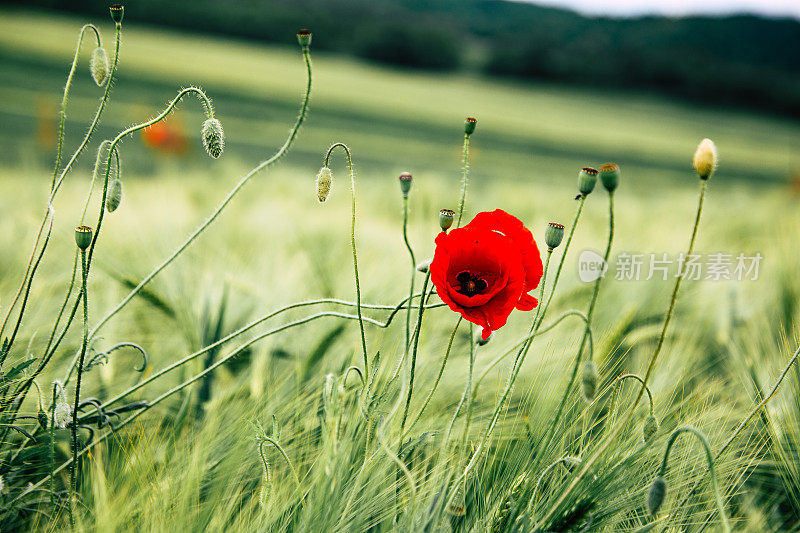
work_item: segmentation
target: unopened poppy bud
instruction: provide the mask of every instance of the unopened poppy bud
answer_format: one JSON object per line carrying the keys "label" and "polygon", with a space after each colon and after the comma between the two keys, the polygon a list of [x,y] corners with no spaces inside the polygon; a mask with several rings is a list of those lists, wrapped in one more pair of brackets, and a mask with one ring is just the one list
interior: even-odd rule
{"label": "unopened poppy bud", "polygon": [[440,227],[442,231],[446,231],[452,226],[454,219],[455,214],[453,210],[447,209],[442,209],[439,213],[439,221]]}
{"label": "unopened poppy bud", "polygon": [[324,165],[318,172],[316,182],[317,198],[320,203],[324,203],[328,198],[332,185],[332,172],[330,168]]}
{"label": "unopened poppy bud", "polygon": [[404,198],[407,198],[409,194],[412,185],[413,177],[409,172],[404,172],[399,175],[399,181],[402,194]]}
{"label": "unopened poppy bud", "polygon": [[562,241],[564,233],[564,225],[556,223],[550,222],[546,230],[545,237],[546,243],[550,251],[558,247]]}
{"label": "unopened poppy bud", "polygon": [[483,334],[479,333],[476,336],[475,341],[478,346],[484,346],[490,342],[492,338],[493,334],[491,334],[485,339],[483,339],[482,335]]}
{"label": "unopened poppy bud", "polygon": [[431,262],[430,258],[428,259],[419,263],[416,267],[416,270],[422,273],[428,273]]}
{"label": "unopened poppy bud", "polygon": [[122,199],[122,182],[118,179],[113,179],[109,185],[106,202],[106,208],[108,212],[114,212],[119,206]]}
{"label": "unopened poppy bud", "polygon": [[717,165],[717,155],[715,145],[710,139],[706,138],[701,141],[694,155],[693,162],[694,169],[702,180],[707,180],[713,173],[716,169]]}
{"label": "unopened poppy bud", "polygon": [[93,231],[91,227],[85,226],[80,226],[75,228],[75,240],[77,245],[80,250],[86,250],[90,246],[92,239],[93,235]]}
{"label": "unopened poppy bud", "polygon": [[618,164],[608,163],[599,167],[599,174],[601,182],[608,192],[614,192],[618,186],[619,182],[620,173]]}
{"label": "unopened poppy bud", "polygon": [[47,429],[48,423],[48,417],[44,410],[40,407],[37,414],[37,420],[42,430]]}
{"label": "unopened poppy bud", "polygon": [[585,362],[582,375],[582,392],[584,397],[587,402],[591,402],[594,398],[597,390],[598,379],[599,379],[597,368],[593,361],[590,360]]}
{"label": "unopened poppy bud", "polygon": [[647,503],[648,510],[652,515],[656,514],[662,505],[665,499],[667,491],[667,485],[665,480],[661,476],[657,476],[652,483],[648,492]]}
{"label": "unopened poppy bud", "polygon": [[650,414],[644,421],[643,430],[643,436],[644,442],[649,442],[655,435],[659,429],[659,425],[657,420],[654,415]]}
{"label": "unopened poppy bud", "polygon": [[598,171],[591,167],[585,167],[579,172],[578,184],[578,188],[581,195],[585,197],[592,192],[596,184]]}
{"label": "unopened poppy bud", "polygon": [[307,49],[311,45],[312,39],[312,33],[307,29],[302,29],[298,31],[297,36],[298,42],[303,49]]}
{"label": "unopened poppy bud", "polygon": [[215,118],[209,118],[204,123],[201,132],[201,134],[203,145],[208,154],[215,159],[220,157],[224,149],[225,142],[224,137],[224,133],[220,122]]}
{"label": "unopened poppy bud", "polygon": [[466,135],[470,135],[474,132],[476,128],[477,120],[475,117],[467,117],[465,121],[465,130],[464,130]]}
{"label": "unopened poppy bud", "polygon": [[55,427],[62,429],[66,428],[70,421],[71,415],[71,409],[69,404],[62,400],[57,403],[54,410],[54,415],[53,413]]}
{"label": "unopened poppy bud", "polygon": [[115,4],[110,6],[110,14],[113,21],[117,24],[121,24],[124,14],[124,6],[120,4]]}
{"label": "unopened poppy bud", "polygon": [[90,62],[90,73],[96,84],[101,87],[106,83],[109,72],[109,65],[106,51],[101,46],[94,49]]}

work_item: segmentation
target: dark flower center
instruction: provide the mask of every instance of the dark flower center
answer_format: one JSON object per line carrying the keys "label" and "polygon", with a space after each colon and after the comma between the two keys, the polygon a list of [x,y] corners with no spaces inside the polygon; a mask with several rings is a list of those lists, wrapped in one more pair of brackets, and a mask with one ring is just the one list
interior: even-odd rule
{"label": "dark flower center", "polygon": [[468,271],[462,271],[456,276],[456,280],[460,283],[460,288],[456,291],[470,297],[483,292],[488,286],[487,282],[483,279],[479,278]]}

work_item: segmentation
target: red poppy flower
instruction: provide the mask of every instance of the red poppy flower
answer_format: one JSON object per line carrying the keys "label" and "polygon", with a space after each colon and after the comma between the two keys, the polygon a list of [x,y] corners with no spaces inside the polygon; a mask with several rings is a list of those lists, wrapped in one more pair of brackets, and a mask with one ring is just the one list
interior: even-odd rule
{"label": "red poppy flower", "polygon": [[430,267],[431,279],[440,298],[453,310],[461,314],[465,319],[482,327],[482,338],[486,339],[496,330],[504,325],[513,309],[528,311],[537,306],[539,301],[528,293],[537,287],[543,273],[543,266],[538,248],[532,234],[520,220],[498,208],[496,211],[479,213],[467,226],[439,234],[435,240],[436,248]]}

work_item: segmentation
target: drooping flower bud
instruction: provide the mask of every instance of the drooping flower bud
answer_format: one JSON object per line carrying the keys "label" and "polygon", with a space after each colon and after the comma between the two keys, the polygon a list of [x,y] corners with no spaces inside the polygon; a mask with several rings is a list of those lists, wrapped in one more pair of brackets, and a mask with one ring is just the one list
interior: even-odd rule
{"label": "drooping flower bud", "polygon": [[439,213],[439,220],[440,228],[445,232],[452,226],[454,219],[455,214],[453,210],[447,209],[442,209]]}
{"label": "drooping flower bud", "polygon": [[124,6],[120,4],[115,4],[110,6],[110,14],[113,21],[117,24],[121,24],[124,16]]}
{"label": "drooping flower bud", "polygon": [[201,134],[203,145],[208,154],[215,159],[220,157],[224,149],[225,142],[223,129],[220,122],[215,118],[209,118],[204,123],[201,132]]}
{"label": "drooping flower bud", "polygon": [[553,222],[549,223],[545,233],[545,240],[548,247],[550,252],[551,251],[558,247],[562,241],[564,233],[564,225]]}
{"label": "drooping flower bud", "polygon": [[80,226],[75,228],[75,240],[77,245],[80,250],[86,250],[90,246],[92,239],[93,235],[93,231],[91,227],[85,226]]}
{"label": "drooping flower bud", "polygon": [[717,156],[715,144],[710,139],[706,138],[701,141],[694,155],[693,162],[694,169],[702,180],[706,180],[715,172],[717,165]]}
{"label": "drooping flower bud", "polygon": [[113,179],[109,185],[106,201],[106,208],[108,212],[114,212],[119,206],[122,199],[122,182],[118,179]]}
{"label": "drooping flower bud", "polygon": [[590,167],[585,167],[579,172],[578,187],[580,193],[584,198],[593,191],[596,184],[598,172],[597,169]]}
{"label": "drooping flower bud", "polygon": [[653,481],[648,492],[647,505],[648,510],[652,515],[656,514],[662,505],[665,499],[667,491],[667,485],[665,480],[661,476],[657,476]]}
{"label": "drooping flower bud", "polygon": [[644,422],[643,429],[642,428],[644,442],[649,442],[655,435],[659,429],[659,425],[655,415],[649,414]]}
{"label": "drooping flower bud", "polygon": [[101,47],[96,47],[93,52],[90,62],[90,73],[96,84],[101,87],[104,85],[107,80],[109,72],[109,65],[107,55],[105,49]]}
{"label": "drooping flower bud", "polygon": [[40,405],[37,415],[37,420],[39,424],[39,425],[43,430],[47,429],[48,423],[48,417],[44,410],[43,410]]}
{"label": "drooping flower bud", "polygon": [[421,262],[416,266],[416,270],[422,273],[428,273],[431,262],[431,258],[426,260]]}
{"label": "drooping flower bud", "polygon": [[597,368],[593,361],[590,360],[585,362],[583,369],[581,380],[582,384],[582,392],[584,397],[587,402],[591,402],[594,398],[597,390],[598,379],[599,379]]}
{"label": "drooping flower bud", "polygon": [[55,427],[62,429],[66,428],[70,421],[71,417],[71,409],[69,404],[61,398],[56,404],[54,411],[54,421]]}
{"label": "drooping flower bud", "polygon": [[298,31],[297,36],[298,42],[303,49],[306,49],[310,47],[312,40],[312,33],[307,29],[302,29]]}
{"label": "drooping flower bud", "polygon": [[618,186],[619,182],[620,173],[618,164],[612,163],[608,163],[600,166],[599,169],[599,175],[602,183],[608,192],[614,192]]}
{"label": "drooping flower bud", "polygon": [[413,180],[413,176],[408,172],[404,172],[399,175],[399,181],[402,194],[404,198],[408,197],[412,184]]}
{"label": "drooping flower bud", "polygon": [[317,199],[319,203],[324,203],[328,198],[332,185],[332,172],[330,168],[324,165],[319,171],[317,175],[316,182]]}
{"label": "drooping flower bud", "polygon": [[477,120],[475,117],[467,117],[465,121],[465,130],[464,130],[466,135],[470,135],[474,132],[476,128]]}

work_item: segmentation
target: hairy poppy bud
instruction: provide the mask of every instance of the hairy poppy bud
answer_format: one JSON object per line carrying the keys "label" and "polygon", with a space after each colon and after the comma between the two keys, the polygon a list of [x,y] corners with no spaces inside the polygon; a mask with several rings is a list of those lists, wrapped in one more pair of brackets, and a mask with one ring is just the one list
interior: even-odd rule
{"label": "hairy poppy bud", "polygon": [[665,480],[661,476],[657,476],[653,481],[648,492],[647,503],[648,510],[652,515],[656,514],[662,505],[665,499],[667,490],[667,485]]}
{"label": "hairy poppy bud", "polygon": [[559,246],[562,241],[564,233],[564,225],[552,222],[548,224],[545,235],[545,241],[550,251],[554,249]]}
{"label": "hairy poppy bud", "polygon": [[702,180],[707,180],[713,173],[717,166],[717,155],[715,145],[710,139],[706,138],[701,141],[694,155],[693,164],[695,170]]}
{"label": "hairy poppy bud", "polygon": [[596,169],[589,167],[585,167],[579,172],[578,184],[578,188],[581,195],[585,197],[592,192],[596,184],[598,171]]}
{"label": "hairy poppy bud", "polygon": [[404,172],[399,175],[399,180],[402,194],[404,198],[407,198],[409,194],[412,185],[413,177],[409,172]]}
{"label": "hairy poppy bud", "polygon": [[591,402],[594,398],[597,390],[598,378],[599,378],[597,368],[593,361],[590,360],[585,362],[581,379],[582,383],[582,392],[584,397],[587,402]]}
{"label": "hairy poppy bud", "polygon": [[453,210],[447,209],[442,209],[439,213],[439,220],[440,228],[445,232],[452,226],[455,214]]}
{"label": "hairy poppy bud", "polygon": [[109,72],[109,65],[106,51],[101,46],[94,49],[90,62],[90,73],[96,84],[101,87],[106,83]]}
{"label": "hairy poppy bud", "polygon": [[650,414],[645,420],[643,427],[643,436],[644,442],[649,442],[655,435],[659,429],[659,425],[657,420],[654,415]]}
{"label": "hairy poppy bud", "polygon": [[214,118],[209,118],[204,123],[201,132],[203,145],[208,154],[215,159],[220,157],[224,149],[225,140],[224,139],[224,134],[220,121]]}
{"label": "hairy poppy bud", "polygon": [[608,192],[614,192],[618,186],[619,182],[620,173],[618,164],[608,163],[599,167],[599,174],[601,182]]}
{"label": "hairy poppy bud", "polygon": [[121,202],[122,198],[122,182],[118,179],[114,179],[109,185],[106,201],[106,208],[108,212],[112,212],[116,210],[119,206]]}
{"label": "hairy poppy bud", "polygon": [[474,132],[476,128],[477,120],[475,117],[467,117],[465,121],[465,133],[466,135],[470,135]]}
{"label": "hairy poppy bud", "polygon": [[92,239],[93,235],[93,231],[91,227],[85,226],[80,226],[75,228],[75,240],[77,245],[80,250],[86,250],[90,246]]}
{"label": "hairy poppy bud", "polygon": [[312,39],[312,33],[307,29],[302,29],[298,31],[297,36],[298,42],[303,49],[307,49],[311,45]]}
{"label": "hairy poppy bud", "polygon": [[62,429],[66,428],[70,421],[71,415],[71,409],[69,404],[62,400],[56,403],[54,411],[54,423],[57,428]]}
{"label": "hairy poppy bud", "polygon": [[318,172],[316,182],[317,198],[320,203],[324,203],[328,198],[332,185],[332,172],[330,168],[324,165]]}
{"label": "hairy poppy bud", "polygon": [[422,273],[428,273],[431,262],[431,258],[426,260],[421,262],[416,266],[416,270]]}
{"label": "hairy poppy bud", "polygon": [[115,4],[110,6],[110,12],[112,20],[117,24],[121,24],[124,14],[124,6],[120,4]]}
{"label": "hairy poppy bud", "polygon": [[42,430],[47,429],[48,423],[48,417],[44,410],[40,407],[37,414],[37,420]]}

